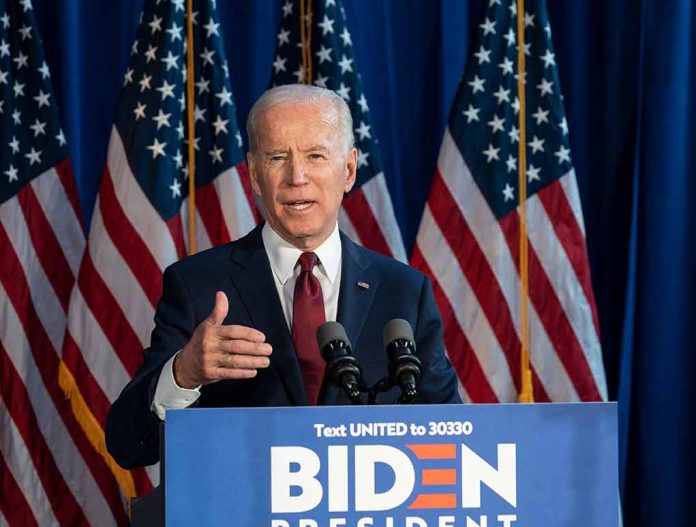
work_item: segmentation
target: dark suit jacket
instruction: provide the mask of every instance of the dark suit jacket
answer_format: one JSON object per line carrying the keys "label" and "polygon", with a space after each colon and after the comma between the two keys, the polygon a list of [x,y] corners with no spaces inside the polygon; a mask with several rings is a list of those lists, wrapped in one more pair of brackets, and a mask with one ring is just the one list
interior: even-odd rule
{"label": "dark suit jacket", "polygon": [[[120,465],[129,468],[157,463],[159,454],[158,419],[150,409],[160,372],[168,359],[185,345],[195,329],[212,311],[216,291],[223,290],[229,299],[229,309],[225,324],[239,324],[256,328],[265,334],[273,349],[270,367],[260,370],[254,379],[221,381],[202,387],[198,407],[286,406],[307,404],[301,373],[262,240],[260,226],[240,240],[196,254],[168,267],[164,274],[162,296],[157,308],[150,347],[145,350],[143,364],[112,406],[107,420],[106,439],[108,450]],[[385,323],[394,318],[405,318],[414,328],[417,352],[424,366],[417,402],[426,403],[460,402],[455,374],[445,355],[442,339],[442,324],[429,281],[422,273],[396,261],[360,247],[341,234],[343,253],[337,319],[344,326],[363,369],[363,378],[371,385],[387,374],[388,362],[382,347],[382,331]],[[331,386],[326,386],[322,400],[325,405],[350,404],[343,393]],[[391,403],[399,393],[393,391],[380,397],[378,402]],[[369,288],[357,286],[358,282],[369,284]]]}

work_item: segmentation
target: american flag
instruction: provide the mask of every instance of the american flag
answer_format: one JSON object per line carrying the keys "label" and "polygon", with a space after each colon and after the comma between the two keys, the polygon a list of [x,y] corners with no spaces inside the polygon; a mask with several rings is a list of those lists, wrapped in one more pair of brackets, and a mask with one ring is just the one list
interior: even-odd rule
{"label": "american flag", "polygon": [[[431,276],[445,325],[445,344],[458,373],[465,398],[474,402],[516,401],[520,388],[520,357],[521,353],[518,186],[517,151],[519,146],[517,80],[517,1],[491,0],[478,30],[472,54],[458,90],[445,133],[429,197],[420,226],[411,263]],[[603,400],[607,397],[599,337],[599,328],[586,251],[584,224],[569,145],[568,132],[544,0],[528,0],[524,15],[525,34],[527,127],[527,216],[529,251],[529,317],[531,361],[535,401]]]}
{"label": "american flag", "polygon": [[0,1],[0,525],[103,525],[126,522],[126,515],[120,503],[119,491],[105,461],[91,443],[75,418],[59,384],[60,354],[64,338],[70,296],[85,243],[76,189],[50,77],[30,1]]}
{"label": "american flag", "polygon": [[236,111],[215,6],[210,0],[193,1],[195,100],[186,101],[186,9],[184,0],[160,1],[146,0],[125,76],[109,146],[108,155],[92,220],[88,242],[70,304],[68,331],[63,349],[64,381],[81,423],[110,464],[126,496],[146,494],[158,480],[154,467],[127,472],[117,467],[105,451],[103,427],[110,404],[138,369],[154,325],[155,307],[161,293],[162,271],[170,264],[186,255],[188,230],[187,104],[193,105],[195,115],[196,189],[196,237],[199,250],[235,239],[250,230],[258,222],[235,115]]}
{"label": "american flag", "polygon": [[[406,254],[382,168],[377,141],[370,119],[369,108],[353,56],[352,39],[348,29],[345,11],[341,0],[286,0],[283,5],[275,58],[273,64],[273,85],[311,82],[315,85],[335,91],[348,103],[352,114],[358,154],[357,180],[354,189],[344,199],[339,215],[339,226],[355,241],[371,249],[406,262]],[[311,22],[311,30],[307,32],[310,48],[311,74],[303,64],[302,55],[301,4],[306,4],[307,12],[304,16]]]}

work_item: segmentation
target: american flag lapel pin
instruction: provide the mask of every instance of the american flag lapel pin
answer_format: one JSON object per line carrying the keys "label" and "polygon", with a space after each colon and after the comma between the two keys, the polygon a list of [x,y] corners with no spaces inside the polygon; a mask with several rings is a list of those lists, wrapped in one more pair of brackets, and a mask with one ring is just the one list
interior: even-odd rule
{"label": "american flag lapel pin", "polygon": [[356,285],[360,288],[367,290],[371,286],[366,282],[362,281],[358,281]]}

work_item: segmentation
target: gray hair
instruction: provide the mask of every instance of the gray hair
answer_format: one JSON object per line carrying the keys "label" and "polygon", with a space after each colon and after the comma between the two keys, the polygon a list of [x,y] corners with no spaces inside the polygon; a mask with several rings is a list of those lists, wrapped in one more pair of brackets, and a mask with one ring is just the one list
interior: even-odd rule
{"label": "gray hair", "polygon": [[324,101],[333,103],[337,111],[341,131],[346,143],[346,151],[353,147],[355,142],[353,127],[353,121],[349,107],[344,100],[334,91],[312,85],[296,84],[276,86],[264,92],[252,107],[248,115],[246,127],[249,144],[249,151],[254,152],[257,145],[257,129],[259,116],[273,107],[280,104],[289,103],[303,104]]}

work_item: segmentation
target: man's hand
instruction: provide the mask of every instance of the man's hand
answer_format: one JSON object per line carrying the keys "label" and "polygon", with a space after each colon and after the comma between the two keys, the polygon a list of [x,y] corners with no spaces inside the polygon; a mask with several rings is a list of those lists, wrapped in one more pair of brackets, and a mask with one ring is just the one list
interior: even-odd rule
{"label": "man's hand", "polygon": [[174,381],[181,387],[190,389],[224,379],[243,379],[255,377],[258,369],[268,367],[270,363],[271,345],[265,342],[265,335],[258,330],[240,325],[222,325],[228,312],[229,304],[226,296],[223,292],[217,291],[214,308],[209,317],[196,328],[190,340],[178,354],[173,364]]}

